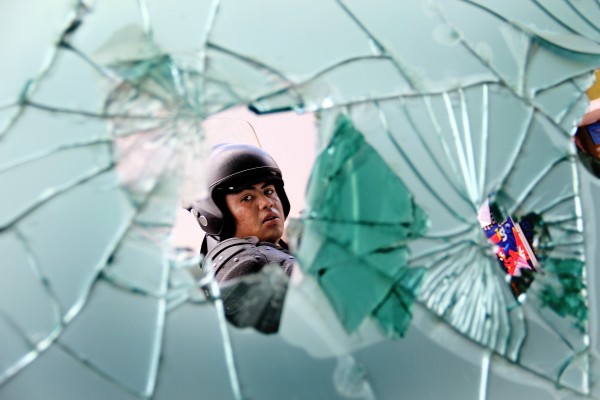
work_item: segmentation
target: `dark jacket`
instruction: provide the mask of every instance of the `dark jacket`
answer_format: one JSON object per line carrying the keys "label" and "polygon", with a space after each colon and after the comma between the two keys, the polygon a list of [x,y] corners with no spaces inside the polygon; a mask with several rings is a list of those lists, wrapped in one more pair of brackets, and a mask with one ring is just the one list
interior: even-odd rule
{"label": "dark jacket", "polygon": [[215,276],[219,284],[227,318],[229,322],[238,327],[252,327],[263,333],[274,333],[278,330],[289,278],[295,261],[288,249],[268,242],[261,242],[255,237],[225,239],[220,242],[206,254],[206,261],[212,264]]}
{"label": "dark jacket", "polygon": [[215,277],[220,284],[226,281],[259,272],[266,264],[278,264],[288,277],[290,276],[294,263],[294,258],[287,248],[268,242],[262,242],[255,236],[244,238],[232,238],[221,241],[214,248],[210,250],[206,256],[206,260],[212,260]]}

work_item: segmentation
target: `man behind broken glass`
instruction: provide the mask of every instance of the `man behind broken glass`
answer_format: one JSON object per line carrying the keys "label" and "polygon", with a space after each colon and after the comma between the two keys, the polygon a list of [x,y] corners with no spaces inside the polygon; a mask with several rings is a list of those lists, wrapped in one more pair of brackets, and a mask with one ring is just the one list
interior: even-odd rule
{"label": "man behind broken glass", "polygon": [[284,187],[281,171],[271,156],[259,147],[243,144],[223,144],[216,147],[209,158],[207,166],[208,194],[205,198],[195,203],[191,211],[206,234],[201,251],[205,257],[204,268],[210,263],[221,290],[228,320],[235,325],[241,327],[252,326],[265,333],[277,332],[288,280],[294,264],[294,259],[282,238],[285,219],[289,215],[290,205]]}

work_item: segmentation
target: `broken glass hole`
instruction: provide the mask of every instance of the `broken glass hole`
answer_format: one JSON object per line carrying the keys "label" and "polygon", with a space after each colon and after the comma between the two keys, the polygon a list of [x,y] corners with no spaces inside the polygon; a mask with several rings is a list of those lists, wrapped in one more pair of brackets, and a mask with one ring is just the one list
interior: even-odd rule
{"label": "broken glass hole", "polygon": [[541,268],[538,252],[539,244],[548,242],[549,236],[547,232],[543,227],[543,222],[540,216],[534,213],[530,213],[522,217],[506,215],[497,203],[489,200],[479,209],[479,220],[486,238],[494,247],[494,251],[500,268],[506,275],[506,280],[509,285],[514,296],[520,302],[524,302],[526,298],[525,293],[535,279],[535,275]]}

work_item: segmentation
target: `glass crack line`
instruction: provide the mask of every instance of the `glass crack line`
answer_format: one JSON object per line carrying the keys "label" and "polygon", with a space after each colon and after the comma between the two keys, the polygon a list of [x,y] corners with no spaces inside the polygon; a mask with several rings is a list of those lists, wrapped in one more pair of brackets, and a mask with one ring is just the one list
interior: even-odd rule
{"label": "glass crack line", "polygon": [[159,117],[143,115],[117,114],[94,113],[89,111],[68,109],[66,108],[54,107],[34,102],[28,100],[26,104],[27,105],[37,109],[59,114],[70,114],[105,120],[108,119],[141,120],[174,121],[198,118],[195,116],[181,116],[179,115],[175,117]]}
{"label": "glass crack line", "polygon": [[[545,116],[553,125],[557,126],[560,131],[563,127],[558,126],[550,116],[546,114],[546,112],[538,107],[529,97],[524,97],[523,94],[516,91],[507,83],[491,64],[481,57],[461,35],[459,38],[460,43],[492,72],[497,78],[504,88],[508,89],[510,91],[528,106],[532,108],[540,114]],[[531,35],[522,28],[515,25],[498,14],[481,5],[474,3],[470,0],[463,0],[464,2],[483,9],[500,19],[520,32],[526,34],[531,40]],[[446,17],[440,14],[442,21],[455,30],[449,22]],[[527,66],[530,55],[530,48],[528,48],[527,59],[525,65],[525,71]]]}
{"label": "glass crack line", "polygon": [[[482,285],[473,285],[472,288],[467,279],[458,282],[457,292],[461,286],[463,295],[467,295],[474,299],[486,299],[486,302],[472,301],[468,304],[468,313],[465,315],[453,312],[451,321],[458,327],[463,321],[468,328],[463,331],[471,337],[500,354],[505,355],[506,348],[498,348],[500,329],[508,326],[505,301],[502,295],[500,285],[505,283],[497,280],[493,271],[490,270],[495,267],[487,263],[482,269],[481,280]],[[474,271],[471,275],[477,274],[481,269],[475,266],[476,263],[466,262],[467,268]],[[471,249],[472,256],[467,261],[473,261],[477,253],[475,249]],[[501,317],[501,322],[496,318],[491,318],[495,309],[496,315]],[[458,303],[452,305],[452,310],[460,308]],[[490,291],[497,295],[493,297],[489,297]],[[492,288],[484,286],[486,283],[490,283]],[[491,319],[492,325],[488,324]]]}
{"label": "glass crack line", "polygon": [[420,237],[422,238],[420,239],[442,240],[457,237],[473,231],[473,229],[477,227],[477,224],[470,224],[458,230],[451,232],[443,232],[435,234],[426,234]]}
{"label": "glass crack line", "polygon": [[291,89],[296,86],[294,82],[280,71],[272,67],[267,64],[244,55],[235,52],[224,47],[208,41],[206,43],[206,49],[211,49],[233,57],[250,65],[259,69],[265,70],[271,73],[290,85]]}
{"label": "glass crack line", "polygon": [[5,127],[1,130],[0,131],[0,143],[1,143],[3,139],[7,136],[9,131],[13,128],[17,121],[19,120],[25,109],[25,106],[19,103],[16,113],[12,116],[11,117]]}
{"label": "glass crack line", "polygon": [[[165,333],[166,316],[167,308],[167,302],[165,298],[158,301],[156,325],[155,324],[156,333],[152,347],[152,354],[149,365],[149,374],[145,391],[149,395],[153,394],[157,384],[158,375],[162,357],[162,344]],[[163,259],[162,266],[162,276],[160,277],[161,289],[166,296],[168,293],[168,282],[170,269]]]}
{"label": "glass crack line", "polygon": [[23,247],[27,255],[27,261],[33,272],[38,279],[39,282],[44,291],[51,300],[53,310],[54,310],[56,320],[60,321],[64,313],[63,308],[56,293],[53,288],[48,277],[44,272],[40,264],[37,256],[32,247],[31,247],[24,234],[22,234],[18,228],[14,227],[13,231],[19,241]]}
{"label": "glass crack line", "polygon": [[63,151],[66,151],[74,149],[90,147],[97,145],[107,145],[112,143],[112,139],[106,138],[93,138],[93,139],[71,142],[67,144],[63,144],[47,149],[38,152],[30,153],[26,156],[9,163],[3,165],[0,169],[0,174],[8,172],[11,170],[32,162],[41,160],[47,157]]}
{"label": "glass crack line", "polygon": [[557,387],[570,393],[571,394],[585,394],[574,389],[570,387],[562,385],[558,381],[558,377],[554,377],[552,378],[534,369],[528,367],[521,364],[521,352],[524,346],[523,344],[519,350],[516,358],[514,359],[504,358],[505,360],[519,369],[522,369],[546,381],[549,381],[556,385]]}
{"label": "glass crack line", "polygon": [[32,349],[35,349],[36,345],[34,341],[30,339],[26,331],[22,328],[20,326],[11,315],[10,316],[7,312],[0,308],[0,317],[7,325],[12,331],[18,335],[23,344]]}
{"label": "glass crack line", "polygon": [[[458,157],[460,167],[466,192],[469,194],[470,202],[473,205],[478,197],[473,191],[476,181],[474,167],[473,163],[469,161],[470,157],[472,160],[472,147],[471,150],[471,155],[467,154],[467,150],[463,148],[456,117],[453,110],[450,98],[447,92],[442,94],[442,96],[446,109],[448,120],[450,124],[450,131],[454,139],[454,143]],[[461,95],[461,108],[464,107],[464,95]],[[463,132],[465,137],[467,136],[467,132]]]}
{"label": "glass crack line", "polygon": [[559,225],[566,222],[577,221],[581,219],[581,217],[576,215],[571,215],[573,216],[569,216],[560,218],[553,218],[555,219],[549,218],[544,220],[546,226],[547,225]]}
{"label": "glass crack line", "polygon": [[584,232],[583,231],[578,229],[579,228],[573,228],[562,226],[560,226],[561,231],[568,234],[575,234],[580,235]]}
{"label": "glass crack line", "polygon": [[[522,88],[520,93],[516,93],[507,82],[503,79],[501,75],[489,62],[479,55],[465,39],[461,33],[458,37],[459,43],[491,72],[495,77],[499,81],[495,83],[500,83],[509,90],[513,92],[517,97],[521,98],[524,91]],[[519,32],[524,33],[522,28],[509,21],[481,5],[468,0],[463,0],[463,2],[481,9],[501,20]],[[438,6],[436,7],[437,13],[443,23],[449,28],[458,33],[462,32],[451,24],[443,13],[442,8]],[[528,45],[527,60],[529,55],[529,47]],[[524,68],[526,70],[527,59]],[[524,86],[524,81],[522,83]]]}
{"label": "glass crack line", "polygon": [[124,80],[117,75],[112,72],[109,68],[102,66],[96,63],[90,58],[85,54],[71,44],[70,42],[64,40],[59,43],[60,47],[66,50],[71,52],[80,58],[87,64],[93,68],[100,76],[106,78],[110,81],[116,84],[122,83]]}
{"label": "glass crack line", "polygon": [[533,3],[547,16],[552,20],[558,24],[570,33],[579,36],[586,36],[575,30],[558,18],[552,13],[542,4],[537,0],[533,0]]}
{"label": "glass crack line", "polygon": [[537,213],[541,215],[551,211],[554,208],[562,204],[570,201],[574,201],[578,197],[574,194],[572,193],[556,198],[547,205],[541,209],[537,209]]}
{"label": "glass crack line", "polygon": [[235,400],[243,400],[234,354],[233,346],[229,332],[227,322],[225,318],[225,309],[218,284],[214,276],[214,271],[212,267],[212,263],[204,263],[203,276],[197,283],[198,287],[202,289],[207,297],[213,304],[215,308],[222,341],[226,365],[233,395]]}
{"label": "glass crack line", "polygon": [[[356,56],[345,59],[323,68],[319,71],[307,78],[297,83],[290,83],[289,86],[284,87],[260,96],[250,102],[255,103],[262,102],[272,97],[281,95],[286,93],[292,89],[298,98],[299,104],[304,104],[302,92],[302,87],[309,84],[330,72],[335,70],[340,67],[366,60],[386,60],[392,62],[394,61],[392,57],[385,55],[375,55],[371,56]],[[338,103],[328,107],[317,106],[316,110],[321,110],[353,104],[356,102],[346,102],[344,103]],[[378,99],[392,99],[405,94],[403,93],[398,93],[398,94],[376,97]],[[375,98],[370,96],[368,99],[361,100],[357,100],[356,103],[373,101]],[[414,93],[407,93],[416,96],[421,95],[415,91]],[[269,111],[270,114],[275,111]]]}
{"label": "glass crack line", "polygon": [[9,379],[29,365],[44,351],[49,348],[50,345],[57,340],[64,330],[64,327],[68,325],[84,308],[91,293],[95,285],[98,281],[98,276],[106,266],[110,254],[114,254],[115,250],[120,244],[133,220],[134,216],[140,212],[139,207],[133,216],[129,219],[129,223],[125,225],[124,229],[116,234],[112,244],[109,244],[106,248],[112,251],[106,253],[100,260],[99,264],[98,272],[91,284],[84,291],[84,293],[67,312],[63,317],[61,322],[58,327],[53,330],[47,338],[39,342],[35,351],[30,352],[20,359],[18,366],[8,377],[0,376],[0,387],[5,380]]}
{"label": "glass crack line", "polygon": [[[389,282],[390,276],[379,269],[371,268],[372,263],[366,262],[365,257],[373,254],[382,253],[378,251],[373,251],[368,253],[362,254],[349,254],[348,259],[358,259],[362,261],[361,268],[363,267],[369,270],[369,272]],[[345,249],[349,247],[343,243],[332,238],[328,238],[328,243],[332,243],[338,247]],[[328,270],[333,268],[337,269],[346,267],[342,266],[332,267],[329,263],[328,265],[318,264],[319,270],[324,269]],[[313,276],[319,281],[319,285],[323,288],[321,280],[323,279],[321,275],[316,276],[313,272]],[[386,248],[385,247],[384,252],[387,251],[394,249]],[[404,247],[400,245],[396,249],[401,249]],[[408,269],[413,267],[406,267],[402,269]]]}
{"label": "glass crack line", "polygon": [[462,0],[463,2],[480,9],[502,21],[516,30],[521,32],[525,34],[530,37],[532,36],[530,32],[528,32],[525,28],[518,24],[512,21],[505,18],[504,16],[482,4],[480,4],[472,0]]}
{"label": "glass crack line", "polygon": [[105,270],[108,269],[108,264],[99,274],[97,278],[98,280],[103,281],[109,284],[109,286],[119,291],[144,298],[150,298],[156,300],[164,300],[168,298],[168,294],[155,291],[148,290],[119,278],[119,274]]}
{"label": "glass crack line", "polygon": [[541,183],[550,173],[552,170],[560,165],[564,162],[569,161],[569,156],[563,156],[554,160],[550,163],[545,166],[543,170],[541,170],[539,174],[529,181],[525,189],[521,190],[519,196],[515,199],[515,203],[508,210],[508,214],[511,215],[515,214],[518,209],[529,199],[537,185]]}
{"label": "glass crack line", "polygon": [[485,400],[489,397],[487,396],[488,392],[488,385],[490,372],[492,351],[491,350],[487,351],[483,351],[482,358],[481,373],[479,387],[479,400]]}
{"label": "glass crack line", "polygon": [[353,13],[350,10],[342,0],[335,0],[339,5],[366,35],[383,55],[390,57],[395,67],[414,91],[418,92],[422,92],[422,88],[414,81],[406,71],[409,69],[404,62],[394,57],[390,56],[390,53],[380,40],[375,37],[366,27],[363,22],[359,20],[357,16]]}
{"label": "glass crack line", "polygon": [[[309,216],[301,218],[306,221],[322,222],[326,223],[343,224],[362,226],[369,227],[377,227],[392,228],[400,226],[406,227],[410,226],[411,222],[402,223],[384,222],[378,222],[359,220],[347,220],[327,218],[323,218],[319,216]],[[337,176],[342,172],[339,170],[334,174],[329,176],[327,181],[331,181],[337,178]]]}
{"label": "glass crack line", "polygon": [[[205,40],[201,47],[202,49],[200,52],[199,57],[201,61],[201,69],[205,83],[207,80],[206,74],[208,59],[208,45],[212,31],[216,23],[217,17],[219,12],[221,1],[219,0],[213,0],[209,12],[207,22],[203,31]],[[205,114],[208,109],[207,96],[200,95],[200,106]],[[236,94],[234,97],[237,99],[240,97]],[[233,89],[230,90],[233,92]]]}
{"label": "glass crack line", "polygon": [[121,390],[140,399],[150,399],[151,394],[145,394],[136,390],[128,386],[126,382],[120,380],[112,376],[106,371],[105,371],[100,367],[94,364],[92,360],[83,357],[63,343],[57,340],[55,346],[59,348],[73,360],[79,364],[85,369],[91,372],[103,380],[115,386]]}
{"label": "glass crack line", "polygon": [[[562,113],[557,116],[558,122],[559,124],[566,123],[565,118],[569,117],[574,110],[582,103],[582,98],[589,104],[589,99],[587,94],[585,91],[580,94],[580,96],[570,104],[568,106]],[[571,131],[567,131],[564,129],[560,129],[560,132],[563,133],[566,138],[572,140],[576,129],[577,129],[577,124],[574,120],[571,127]]]}
{"label": "glass crack line", "polygon": [[366,27],[358,18],[355,14],[351,12],[349,8],[340,0],[335,0],[342,9],[350,18],[363,32],[371,41],[372,44],[374,44],[378,51],[382,54],[389,54],[385,48],[382,44]]}
{"label": "glass crack line", "polygon": [[533,92],[534,96],[534,99],[540,95],[544,94],[549,91],[560,88],[562,86],[569,83],[573,85],[574,89],[580,90],[585,93],[585,88],[581,88],[575,83],[579,80],[582,80],[591,76],[591,70],[574,76],[568,76],[558,81],[549,83],[544,86],[540,86]]}
{"label": "glass crack line", "polygon": [[415,165],[411,161],[393,135],[389,127],[385,113],[381,108],[377,100],[374,103],[379,115],[379,120],[386,134],[392,142],[395,148],[402,157],[419,180],[448,212],[462,222],[469,224],[469,221],[452,209],[437,192],[424,178]]}
{"label": "glass crack line", "polygon": [[589,370],[582,376],[584,381],[583,386],[584,387],[583,391],[576,390],[566,386],[560,385],[560,380],[576,358],[582,356],[586,358],[585,363],[586,367],[589,368],[589,354],[582,352],[577,352],[569,357],[561,366],[558,373],[556,380],[557,385],[560,387],[576,393],[589,394],[589,382],[590,374]]}
{"label": "glass crack line", "polygon": [[50,347],[62,332],[64,327],[62,323],[57,324],[57,326],[52,329],[47,336],[37,342],[32,342],[16,323],[13,324],[11,318],[0,309],[0,315],[9,325],[11,329],[15,330],[26,343],[29,344],[32,349],[21,357],[10,367],[1,373],[0,374],[0,387],[1,387],[31,364],[46,350]]}
{"label": "glass crack line", "polygon": [[[464,282],[461,283],[461,278],[465,270],[461,269],[462,263],[456,262],[457,258],[466,261],[473,261],[475,257],[475,253],[472,247],[469,247],[457,257],[457,251],[450,255],[441,263],[435,267],[428,269],[428,274],[434,278],[427,281],[427,291],[430,302],[427,304],[432,304],[432,308],[439,310],[441,307],[444,311],[438,315],[444,315],[453,307],[456,301],[456,295]],[[466,268],[470,268],[473,264],[466,262],[464,264]],[[425,298],[425,288],[423,288],[423,295]],[[441,299],[438,293],[442,293]],[[465,255],[469,257],[462,257]],[[434,308],[434,302],[436,303]]]}
{"label": "glass crack line", "polygon": [[[569,358],[570,359],[576,354],[580,354],[588,351],[590,346],[586,346],[583,350],[577,352],[573,345],[565,335],[561,334],[561,332],[555,329],[551,329],[551,330],[565,346],[569,349],[572,354]],[[550,319],[546,317],[546,314],[536,309],[536,313],[540,319],[542,319],[547,326],[554,328],[553,324]],[[550,309],[554,315],[555,311]],[[542,309],[547,306],[542,305]]]}
{"label": "glass crack line", "polygon": [[[442,254],[441,258],[446,258],[446,255],[451,255],[459,251],[463,248],[476,243],[472,241],[466,240],[467,241],[462,241],[457,244],[455,242],[449,243],[445,246],[440,246],[423,253],[414,255],[409,258],[409,264],[413,264],[418,262],[419,260],[430,257],[437,254]],[[424,267],[428,268],[433,266],[429,264]],[[449,251],[446,253],[447,250],[451,250]]]}
{"label": "glass crack line", "polygon": [[[582,246],[586,243],[582,240],[577,240],[579,241],[570,241],[560,242],[554,241],[553,244],[553,248],[564,247],[570,247],[575,245],[578,246]],[[576,233],[580,233],[581,235],[581,231]]]}
{"label": "glass crack line", "polygon": [[[454,181],[446,172],[446,171],[441,165],[438,160],[433,154],[429,146],[427,145],[422,136],[417,128],[413,118],[410,115],[410,114],[401,100],[399,105],[409,124],[418,138],[420,142],[439,172],[441,173],[454,190],[457,195],[464,200],[467,204],[472,205],[470,201],[464,194],[456,185]],[[446,144],[444,140],[439,136],[438,136],[441,140],[444,150],[446,150]],[[449,157],[450,164],[452,164],[451,160]],[[473,206],[473,211],[476,211],[474,207]]]}
{"label": "glass crack line", "polygon": [[495,187],[495,191],[497,191],[505,186],[506,182],[510,176],[513,171],[515,164],[517,161],[523,150],[526,139],[527,140],[529,132],[532,126],[534,118],[535,112],[532,108],[527,108],[528,113],[527,118],[524,129],[519,135],[518,141],[514,147],[515,151],[510,154],[510,158],[506,164],[509,168],[506,168],[504,173],[501,175],[496,188]]}
{"label": "glass crack line", "polygon": [[24,218],[33,210],[42,204],[51,200],[75,187],[80,186],[103,174],[113,171],[114,163],[110,161],[107,165],[101,168],[97,167],[89,173],[79,178],[75,181],[72,181],[65,184],[56,186],[50,191],[45,191],[36,201],[36,202],[29,206],[24,210],[20,212],[13,218],[4,224],[0,226],[0,233],[15,226],[18,222]]}
{"label": "glass crack line", "polygon": [[143,29],[144,34],[151,40],[153,39],[153,34],[151,21],[148,6],[146,0],[136,0],[138,7]]}
{"label": "glass crack line", "polygon": [[[380,102],[393,101],[402,99],[423,98],[428,95],[432,96],[436,95],[440,95],[448,91],[445,89],[441,89],[437,90],[434,90],[411,93],[398,93],[382,96],[372,96],[368,98],[337,103],[333,105],[327,106],[318,105],[308,111],[304,110],[302,111],[307,112],[318,113],[319,111],[323,111],[337,109],[343,110],[345,108],[366,104],[370,104],[376,101]],[[249,109],[257,114],[262,115],[276,113],[286,111],[298,111],[298,107],[293,107],[287,106],[265,111],[257,108],[254,104],[250,104]],[[463,88],[470,88],[476,86],[492,84],[497,84],[497,81],[490,81],[482,80],[477,82],[461,86]],[[282,94],[286,92],[288,88],[286,86],[285,88],[260,96],[261,101],[271,96]],[[256,102],[259,100],[255,100],[251,102]],[[301,104],[304,104],[302,99]]]}
{"label": "glass crack line", "polygon": [[482,86],[482,109],[481,113],[482,117],[481,136],[482,136],[480,153],[481,155],[480,160],[478,186],[478,191],[480,195],[477,199],[477,205],[482,204],[486,195],[485,190],[485,178],[487,175],[487,157],[489,142],[489,118],[490,114],[489,101],[489,89],[487,83]]}
{"label": "glass crack line", "polygon": [[443,315],[448,306],[447,302],[441,300],[449,293],[454,294],[454,287],[461,276],[461,272],[454,263],[456,260],[456,254],[453,254],[452,257],[444,258],[429,268],[427,268],[427,272],[422,284],[419,295],[419,300],[438,315]]}
{"label": "glass crack line", "polygon": [[[27,80],[20,94],[18,103],[22,106],[26,105],[28,94],[33,92],[38,85],[38,81],[41,81],[48,73],[53,66],[58,53],[58,48],[62,39],[72,26],[76,25],[76,21],[80,18],[79,12],[74,12],[70,20],[67,21],[65,29],[61,35],[58,43],[51,45],[51,52],[45,58],[46,62],[42,66],[36,77]],[[0,132],[0,139],[3,137],[4,133],[8,131],[8,127],[2,132]],[[79,1],[77,4],[78,11],[79,11],[79,6],[83,4]],[[23,110],[21,109],[16,117],[20,116]],[[12,123],[8,125],[12,126]]]}
{"label": "glass crack line", "polygon": [[[464,149],[467,159],[467,164],[470,175],[472,187],[471,191],[480,194],[472,198],[473,211],[476,211],[476,206],[479,199],[484,197],[484,194],[478,192],[478,185],[477,174],[475,170],[475,164],[472,137],[472,133],[470,125],[469,118],[464,90],[459,87],[458,92],[461,100],[460,104],[462,124],[463,139],[466,149]],[[456,134],[460,133],[457,129]]]}
{"label": "glass crack line", "polygon": [[3,105],[0,106],[0,111],[3,111],[12,108],[17,107],[22,103],[18,102],[14,102],[10,103]]}
{"label": "glass crack line", "polygon": [[155,180],[150,191],[146,193],[144,198],[139,204],[135,211],[127,220],[120,232],[116,232],[112,242],[107,245],[105,253],[102,255],[96,268],[97,272],[96,275],[90,285],[85,289],[83,294],[66,314],[63,319],[66,325],[74,318],[78,315],[87,303],[87,301],[94,287],[98,281],[100,275],[106,267],[111,256],[111,255],[115,254],[121,245],[125,236],[130,230],[135,219],[143,210],[145,206],[149,202],[149,198],[154,194],[157,189],[157,180]]}
{"label": "glass crack line", "polygon": [[170,313],[174,311],[184,304],[197,305],[203,306],[208,305],[212,306],[212,302],[208,300],[197,297],[191,297],[187,289],[184,294],[182,289],[181,295],[174,294],[171,298],[169,294],[166,298],[167,304],[166,308],[165,313]]}

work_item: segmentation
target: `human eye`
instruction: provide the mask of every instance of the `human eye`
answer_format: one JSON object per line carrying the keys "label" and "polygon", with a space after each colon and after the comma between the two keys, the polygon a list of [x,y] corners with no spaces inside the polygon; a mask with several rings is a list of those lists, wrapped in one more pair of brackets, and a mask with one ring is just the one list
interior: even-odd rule
{"label": "human eye", "polygon": [[252,200],[253,196],[250,194],[246,194],[242,196],[241,199],[242,202],[248,202]]}

